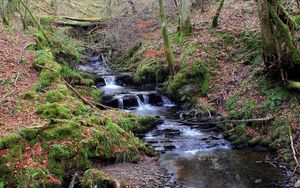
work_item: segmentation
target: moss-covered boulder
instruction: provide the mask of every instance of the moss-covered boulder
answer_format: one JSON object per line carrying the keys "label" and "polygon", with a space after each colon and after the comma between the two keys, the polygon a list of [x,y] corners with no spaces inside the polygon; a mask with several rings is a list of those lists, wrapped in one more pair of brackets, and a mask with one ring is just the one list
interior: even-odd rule
{"label": "moss-covered boulder", "polygon": [[173,79],[169,80],[168,87],[167,85],[167,90],[168,94],[178,101],[184,102],[185,101],[190,100],[194,97],[198,95],[205,96],[208,92],[209,88],[210,76],[209,71],[207,68],[201,61],[198,60],[194,62],[190,64],[191,63],[184,63],[182,67],[179,72],[175,75]]}
{"label": "moss-covered boulder", "polygon": [[84,175],[81,181],[81,186],[84,188],[96,187],[107,188],[114,188],[115,186],[115,185],[112,179],[105,173],[97,169],[92,168],[94,169],[90,169],[86,171],[85,171]]}
{"label": "moss-covered boulder", "polygon": [[154,84],[159,83],[165,81],[168,77],[168,69],[160,63],[159,62],[155,62],[155,63],[140,63],[134,75],[133,79],[135,84]]}

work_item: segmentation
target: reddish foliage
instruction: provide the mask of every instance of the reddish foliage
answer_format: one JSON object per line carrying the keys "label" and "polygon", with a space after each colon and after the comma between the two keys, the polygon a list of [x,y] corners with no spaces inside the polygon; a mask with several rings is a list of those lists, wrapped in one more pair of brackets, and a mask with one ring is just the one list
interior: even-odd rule
{"label": "reddish foliage", "polygon": [[[8,34],[3,31],[3,28],[0,27],[0,60],[1,64],[0,69],[0,80],[2,81],[6,80],[7,82],[0,85],[1,106],[0,107],[0,126],[2,125],[0,132],[0,136],[2,137],[7,135],[11,132],[22,127],[30,126],[34,123],[45,124],[35,113],[35,107],[27,105],[28,101],[23,100],[19,97],[31,89],[33,84],[37,81],[39,76],[37,72],[32,68],[32,62],[35,55],[31,52],[24,50],[24,47],[29,43],[33,41],[32,37],[27,36],[20,33]],[[17,62],[22,59],[25,60],[25,63],[19,63]]]}
{"label": "reddish foliage", "polygon": [[153,25],[153,21],[149,20],[138,20],[140,21],[136,22],[134,27],[137,31],[138,30],[149,27],[149,25],[150,27],[152,23]]}
{"label": "reddish foliage", "polygon": [[161,31],[159,30],[155,30],[157,31],[147,33],[141,36],[141,39],[144,40],[150,40],[155,38],[156,37],[161,35]]}
{"label": "reddish foliage", "polygon": [[163,55],[164,53],[165,52],[154,49],[150,49],[148,50],[145,52],[144,52],[143,56],[146,58],[150,58]]}

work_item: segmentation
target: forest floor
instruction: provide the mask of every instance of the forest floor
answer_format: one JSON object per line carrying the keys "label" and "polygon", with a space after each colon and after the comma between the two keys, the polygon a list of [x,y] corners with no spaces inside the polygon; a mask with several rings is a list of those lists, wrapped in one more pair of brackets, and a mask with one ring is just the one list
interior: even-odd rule
{"label": "forest floor", "polygon": [[12,33],[7,32],[4,28],[0,27],[0,60],[1,64],[0,71],[0,127],[0,137],[6,136],[22,128],[38,124],[42,125],[46,123],[43,119],[42,121],[36,113],[35,115],[35,106],[25,99],[23,95],[32,90],[33,84],[39,79],[39,75],[37,71],[33,69],[32,64],[34,58],[34,54],[24,49],[28,44],[33,42],[33,38],[20,32]]}
{"label": "forest floor", "polygon": [[[212,30],[210,24],[216,8],[212,5],[207,5],[203,14],[198,10],[193,10],[193,35],[184,39],[176,37],[176,29],[177,19],[172,19],[174,8],[171,0],[169,2],[170,34],[176,56],[176,66],[180,67],[184,61],[193,62],[199,59],[207,66],[212,73],[209,92],[207,96],[196,96],[197,105],[202,110],[208,110],[222,116],[237,119],[244,119],[270,117],[276,117],[274,123],[255,125],[250,124],[238,126],[243,128],[243,135],[236,134],[232,140],[242,142],[245,137],[248,141],[259,137],[261,144],[267,143],[272,148],[278,151],[278,158],[289,162],[293,167],[294,163],[291,155],[289,135],[287,129],[287,125],[291,125],[296,151],[300,150],[300,130],[299,126],[300,120],[299,115],[300,107],[297,92],[278,88],[278,82],[273,82],[263,75],[262,64],[257,46],[252,47],[250,42],[257,42],[258,24],[255,2],[251,1],[227,1],[220,15],[218,28]],[[22,49],[29,43],[33,42],[33,38],[18,32],[11,34],[0,27],[0,96],[0,137],[4,137],[24,127],[32,126],[34,124],[45,125],[46,121],[41,119],[35,112],[36,102],[24,100],[24,95],[32,90],[33,84],[39,80],[39,73],[32,68],[32,64],[34,57],[33,53]],[[126,68],[133,72],[137,70],[138,66],[147,60],[161,64],[166,66],[158,12],[153,3],[150,7],[141,3],[136,8],[142,11],[136,16],[131,18],[121,17],[110,22],[109,28],[90,36],[90,48],[102,48],[103,42],[112,41],[117,53],[112,55],[112,59],[120,54],[124,54],[128,48],[141,40],[143,44],[137,53],[141,61],[137,61]],[[100,167],[114,179],[119,179],[133,187],[140,187],[148,185],[155,187],[170,181],[161,177],[166,174],[165,170],[159,166],[157,159],[144,158],[140,163],[135,164],[129,163]],[[105,32],[105,40],[101,40]],[[232,125],[228,125],[233,127],[233,132],[237,131]],[[169,187],[174,187],[171,181]]]}

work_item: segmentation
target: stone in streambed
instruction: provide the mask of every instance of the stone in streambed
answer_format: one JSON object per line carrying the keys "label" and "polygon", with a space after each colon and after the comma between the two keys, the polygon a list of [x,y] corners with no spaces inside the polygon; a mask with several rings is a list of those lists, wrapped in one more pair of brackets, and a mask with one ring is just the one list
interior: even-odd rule
{"label": "stone in streambed", "polygon": [[153,105],[160,106],[164,105],[163,104],[163,101],[161,96],[155,93],[152,93],[148,95],[149,99],[149,103]]}
{"label": "stone in streambed", "polygon": [[300,180],[299,180],[294,184],[294,188],[300,188]]}

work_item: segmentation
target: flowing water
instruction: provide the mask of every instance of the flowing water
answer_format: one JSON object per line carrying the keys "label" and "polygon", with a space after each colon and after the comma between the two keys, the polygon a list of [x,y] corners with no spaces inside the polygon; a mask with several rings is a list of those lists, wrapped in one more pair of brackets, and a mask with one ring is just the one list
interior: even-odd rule
{"label": "flowing water", "polygon": [[159,116],[164,122],[153,130],[141,137],[145,143],[155,148],[156,150],[161,152],[160,162],[165,167],[175,180],[182,182],[185,187],[206,188],[215,188],[224,187],[228,188],[275,187],[281,187],[284,182],[284,176],[282,170],[270,164],[265,162],[267,153],[250,149],[244,150],[239,150],[233,149],[229,142],[224,139],[221,133],[215,131],[214,127],[209,126],[195,127],[191,127],[175,120],[179,118],[176,105],[169,100],[169,98],[155,91],[144,90],[140,88],[128,87],[117,85],[116,76],[112,74],[108,76],[109,68],[101,66],[101,61],[97,60],[92,60],[90,67],[86,65],[80,69],[97,75],[106,74],[103,78],[105,82],[105,86],[98,87],[109,97],[105,104],[141,115]]}

